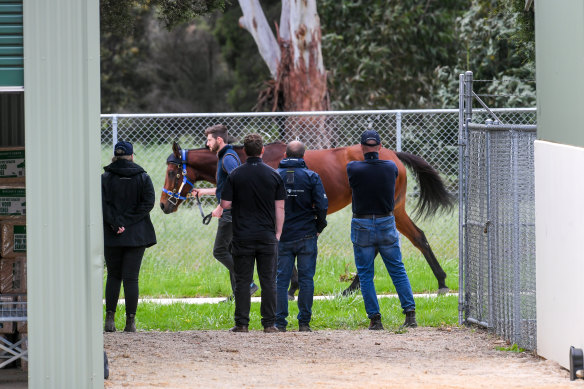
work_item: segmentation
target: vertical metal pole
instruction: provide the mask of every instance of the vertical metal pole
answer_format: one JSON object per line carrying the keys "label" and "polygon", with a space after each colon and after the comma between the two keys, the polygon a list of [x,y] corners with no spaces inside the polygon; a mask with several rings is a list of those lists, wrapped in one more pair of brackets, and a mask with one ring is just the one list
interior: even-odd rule
{"label": "vertical metal pole", "polygon": [[112,145],[112,149],[114,148],[118,141],[118,119],[117,115],[113,115],[112,120],[112,139],[113,143]]}
{"label": "vertical metal pole", "polygon": [[[486,155],[485,159],[486,167],[486,185],[487,207],[487,219],[486,223],[487,235],[487,257],[488,267],[487,265],[488,276],[487,280],[488,284],[487,288],[488,298],[488,327],[491,328],[494,326],[494,316],[493,306],[494,302],[493,289],[493,244],[494,240],[493,237],[494,225],[492,222],[493,218],[492,216],[493,212],[491,204],[491,176],[490,137],[491,131],[488,127],[485,134],[486,140]],[[486,125],[490,125],[492,121],[488,120]]]}
{"label": "vertical metal pole", "polygon": [[466,177],[465,172],[464,155],[466,143],[465,134],[464,105],[464,75],[460,73],[459,78],[459,137],[458,141],[459,149],[458,155],[459,161],[458,173],[459,221],[459,285],[458,308],[458,321],[461,326],[464,321],[464,308],[465,304],[464,293],[464,280],[466,277],[464,270],[465,258],[466,253],[464,249],[465,235],[465,230],[466,226],[464,216],[465,202],[464,204],[465,192],[465,183]]}
{"label": "vertical metal pole", "polygon": [[472,122],[472,102],[473,74],[470,70],[464,73],[464,81],[465,85],[464,89],[465,95],[464,94],[465,100],[465,118],[467,122]]}
{"label": "vertical metal pole", "polygon": [[402,112],[398,111],[396,115],[396,151],[401,152],[402,150]]}
{"label": "vertical metal pole", "polygon": [[519,153],[518,140],[518,131],[512,131],[512,151],[511,158],[512,156],[513,202],[513,222],[512,237],[513,241],[512,245],[513,261],[513,322],[514,327],[513,334],[513,343],[520,343],[521,337],[521,300],[520,273],[521,269],[520,264],[519,237],[520,233],[519,206],[519,189],[518,180],[519,176],[518,165],[518,157]]}
{"label": "vertical metal pole", "polygon": [[[472,120],[472,72],[468,71],[463,75],[463,90],[462,94],[463,102],[463,116],[464,124],[462,129],[463,133],[463,139],[464,143],[463,150],[463,196],[464,208],[458,211],[463,211],[464,213],[463,217],[465,228],[468,221],[468,207],[465,205],[469,202],[467,190],[469,162],[469,147],[470,137],[468,125]],[[468,285],[469,277],[463,277],[465,295],[463,296],[464,300],[464,305],[463,307],[467,316],[469,311],[467,296],[470,286]],[[468,235],[465,235],[463,244],[464,256],[468,255],[469,249]],[[467,261],[470,259],[463,256],[463,261]]]}

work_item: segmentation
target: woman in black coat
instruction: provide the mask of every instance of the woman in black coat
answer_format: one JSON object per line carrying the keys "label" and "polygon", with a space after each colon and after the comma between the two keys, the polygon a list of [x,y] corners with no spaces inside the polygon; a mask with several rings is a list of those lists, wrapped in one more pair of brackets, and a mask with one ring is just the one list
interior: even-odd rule
{"label": "woman in black coat", "polygon": [[155,196],[152,181],[143,168],[133,162],[134,158],[132,143],[126,142],[118,142],[114,149],[114,156],[110,165],[104,167],[105,173],[102,174],[102,200],[104,235],[104,251],[107,270],[106,293],[106,317],[104,329],[107,332],[115,332],[115,314],[122,280],[124,286],[126,313],[126,332],[136,332],[135,317],[139,295],[138,278],[142,259],[146,248],[156,244],[156,236],[149,214],[155,203]]}

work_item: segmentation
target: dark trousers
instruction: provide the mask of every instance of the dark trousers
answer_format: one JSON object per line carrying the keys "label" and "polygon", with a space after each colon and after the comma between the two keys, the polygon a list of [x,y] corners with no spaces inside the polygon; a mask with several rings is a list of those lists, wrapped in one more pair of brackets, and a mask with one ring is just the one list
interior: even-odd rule
{"label": "dark trousers", "polygon": [[138,280],[141,263],[145,251],[145,247],[105,247],[104,250],[107,272],[107,276],[105,296],[106,300],[106,311],[115,312],[119,296],[121,283],[123,282],[126,308],[126,314],[135,314],[137,309],[139,290]]}
{"label": "dark trousers", "polygon": [[231,283],[232,292],[235,293],[235,280],[234,261],[230,251],[231,251],[232,236],[232,227],[231,210],[224,210],[222,216],[218,221],[218,225],[217,232],[214,244],[213,253],[214,258],[221,263],[228,269]]}
{"label": "dark trousers", "polygon": [[275,239],[271,242],[259,241],[233,241],[232,252],[234,260],[235,276],[236,280],[235,297],[235,324],[239,326],[248,326],[251,301],[250,290],[250,285],[253,279],[254,263],[257,262],[257,268],[259,280],[261,288],[261,306],[260,310],[262,318],[261,322],[264,327],[268,327],[273,326],[275,322],[276,300],[276,280],[277,258],[277,242]]}

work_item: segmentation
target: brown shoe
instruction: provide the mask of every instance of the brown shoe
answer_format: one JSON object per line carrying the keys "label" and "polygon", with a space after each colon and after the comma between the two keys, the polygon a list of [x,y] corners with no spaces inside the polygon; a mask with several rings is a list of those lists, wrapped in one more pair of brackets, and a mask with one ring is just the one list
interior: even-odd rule
{"label": "brown shoe", "polygon": [[231,332],[243,332],[247,333],[248,331],[248,326],[238,325],[236,325],[229,330]]}
{"label": "brown shoe", "polygon": [[383,330],[384,328],[381,321],[381,315],[379,314],[374,314],[370,319],[370,324],[368,329],[371,330]]}
{"label": "brown shoe", "polygon": [[264,330],[265,333],[277,333],[281,331],[275,326],[268,326],[270,327],[265,327]]}

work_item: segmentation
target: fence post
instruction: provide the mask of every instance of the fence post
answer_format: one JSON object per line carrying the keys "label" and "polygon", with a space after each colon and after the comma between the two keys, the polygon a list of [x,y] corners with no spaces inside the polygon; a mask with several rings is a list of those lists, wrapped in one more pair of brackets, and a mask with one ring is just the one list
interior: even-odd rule
{"label": "fence post", "polygon": [[519,196],[518,192],[519,188],[518,181],[519,176],[518,171],[518,157],[519,153],[518,140],[518,131],[511,130],[512,152],[513,159],[512,164],[513,190],[513,233],[513,293],[513,313],[514,317],[513,322],[514,327],[513,336],[513,343],[521,344],[521,298],[520,275],[521,269],[520,265],[519,240],[520,231],[519,210]]}
{"label": "fence post", "polygon": [[118,132],[117,134],[118,126],[118,118],[116,114],[115,113],[112,117],[112,142],[113,140],[112,148],[114,148],[118,141]]}
{"label": "fence post", "polygon": [[[491,189],[491,170],[490,145],[491,131],[488,127],[485,131],[486,146],[485,144],[486,184],[486,211],[487,221],[486,219],[485,229],[487,233],[487,268],[488,318],[488,327],[491,328],[494,326],[494,312],[493,279],[493,242],[497,242],[493,238],[493,233],[494,227],[492,214]],[[486,119],[486,125],[489,126],[494,123],[491,119]]]}
{"label": "fence post", "polygon": [[464,75],[464,82],[465,86],[464,88],[465,114],[465,118],[467,123],[472,121],[472,104],[473,98],[472,100],[473,77],[473,71],[466,71]]}
{"label": "fence post", "polygon": [[[472,119],[472,84],[473,74],[470,70],[464,73],[462,81],[463,86],[462,93],[462,97],[463,103],[461,108],[463,111],[463,141],[465,144],[463,147],[463,186],[463,201],[466,205],[468,201],[468,195],[466,192],[467,188],[466,188],[468,177],[468,170],[467,172],[470,157],[469,154],[469,148],[467,146],[470,141],[469,136],[469,130],[468,126]],[[468,259],[464,257],[468,254],[468,239],[463,240],[463,248],[464,252],[463,261]],[[468,220],[468,207],[464,206],[459,212],[464,211],[463,218],[465,224]],[[469,289],[468,280],[465,276],[463,280],[465,293]],[[468,310],[466,296],[462,296],[465,300],[465,313],[468,317]]]}
{"label": "fence post", "polygon": [[396,151],[401,152],[402,150],[402,113],[403,112],[399,111],[396,114]]}
{"label": "fence post", "polygon": [[466,302],[464,296],[464,273],[465,257],[466,253],[464,249],[465,235],[465,228],[466,228],[464,216],[465,181],[466,181],[464,158],[466,142],[464,128],[465,128],[464,113],[464,74],[459,74],[459,135],[458,142],[459,150],[458,154],[459,164],[458,190],[459,212],[459,286],[458,309],[458,321],[461,326],[464,321],[464,311]]}

